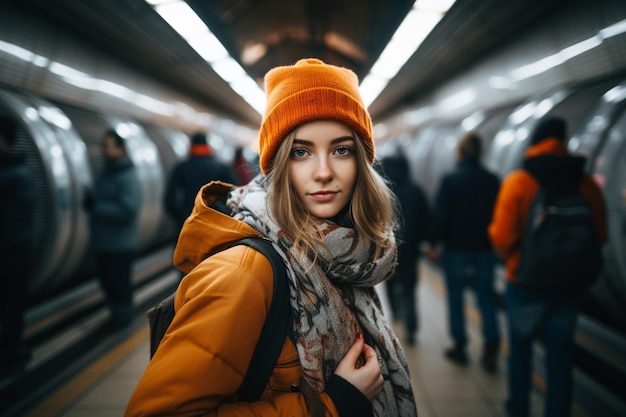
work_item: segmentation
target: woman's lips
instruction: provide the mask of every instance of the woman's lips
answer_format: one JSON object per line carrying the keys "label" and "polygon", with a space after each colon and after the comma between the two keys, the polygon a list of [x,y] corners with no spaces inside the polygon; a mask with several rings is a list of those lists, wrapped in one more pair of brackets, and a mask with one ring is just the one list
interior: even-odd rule
{"label": "woman's lips", "polygon": [[328,191],[324,191],[322,192],[318,192],[310,194],[311,197],[317,201],[321,202],[325,202],[330,201],[335,197],[337,193],[335,192]]}

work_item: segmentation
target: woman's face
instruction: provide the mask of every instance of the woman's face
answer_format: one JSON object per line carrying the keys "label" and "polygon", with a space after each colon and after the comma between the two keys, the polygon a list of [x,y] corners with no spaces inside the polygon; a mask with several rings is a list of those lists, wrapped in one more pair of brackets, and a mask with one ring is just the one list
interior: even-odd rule
{"label": "woman's face", "polygon": [[341,210],[351,199],[356,181],[357,173],[356,145],[352,130],[342,123],[322,120],[305,123],[296,129],[294,141],[290,153],[288,166],[290,178],[298,196],[311,215],[320,218],[331,218],[337,215]]}

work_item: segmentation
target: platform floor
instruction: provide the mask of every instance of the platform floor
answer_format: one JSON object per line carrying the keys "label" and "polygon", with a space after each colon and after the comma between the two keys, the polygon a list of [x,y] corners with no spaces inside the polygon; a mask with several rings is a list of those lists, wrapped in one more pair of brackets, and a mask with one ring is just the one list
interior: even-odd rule
{"label": "platform floor", "polygon": [[[450,344],[447,329],[447,314],[445,302],[445,288],[436,269],[425,263],[420,268],[421,279],[418,289],[418,296],[420,328],[415,346],[405,346],[405,351],[409,364],[420,417],[506,417],[503,406],[506,395],[506,343],[495,374],[488,374],[480,367],[481,339],[479,331],[479,318],[469,290],[467,295],[466,310],[469,318],[468,325],[470,364],[466,367],[460,367],[446,360],[442,353]],[[121,343],[109,351],[40,403],[36,405],[25,415],[31,417],[122,417],[127,402],[148,361],[149,355],[148,329],[147,322]],[[543,403],[540,381],[535,381],[532,403],[532,416],[542,416]],[[396,322],[394,326],[400,339],[405,340],[401,327]],[[586,417],[575,406],[574,417]],[[500,321],[503,335],[507,335],[502,315]],[[387,299],[382,291],[383,303]],[[144,320],[140,315],[136,320]]]}

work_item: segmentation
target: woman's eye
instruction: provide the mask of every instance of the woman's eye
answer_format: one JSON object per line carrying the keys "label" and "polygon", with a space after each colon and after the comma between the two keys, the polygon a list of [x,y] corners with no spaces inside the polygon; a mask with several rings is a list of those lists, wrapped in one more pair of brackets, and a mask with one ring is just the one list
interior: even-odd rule
{"label": "woman's eye", "polygon": [[305,149],[299,148],[294,148],[296,149],[292,149],[291,154],[292,157],[297,158],[302,158],[306,156],[307,155],[307,151]]}
{"label": "woman's eye", "polygon": [[344,146],[340,146],[342,147],[338,147],[335,151],[337,154],[343,156],[348,155],[352,153],[352,149],[350,147]]}

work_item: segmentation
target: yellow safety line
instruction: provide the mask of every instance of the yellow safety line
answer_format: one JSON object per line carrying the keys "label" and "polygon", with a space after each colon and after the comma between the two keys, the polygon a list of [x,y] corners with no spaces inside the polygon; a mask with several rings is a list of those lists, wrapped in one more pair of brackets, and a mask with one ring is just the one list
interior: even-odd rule
{"label": "yellow safety line", "polygon": [[24,416],[27,417],[56,417],[62,412],[94,384],[101,380],[104,375],[112,370],[119,363],[130,355],[129,354],[140,346],[149,336],[149,328],[146,324],[128,338],[116,346],[65,385],[60,388],[53,394]]}

